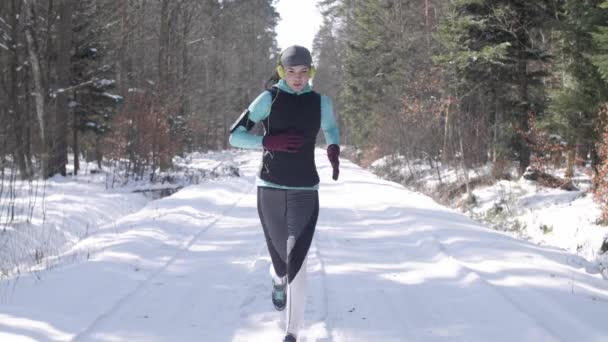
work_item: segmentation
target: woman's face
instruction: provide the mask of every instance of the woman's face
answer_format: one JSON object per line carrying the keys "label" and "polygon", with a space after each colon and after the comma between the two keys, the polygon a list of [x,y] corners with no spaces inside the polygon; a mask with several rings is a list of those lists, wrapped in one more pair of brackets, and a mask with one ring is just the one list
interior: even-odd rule
{"label": "woman's face", "polygon": [[297,92],[302,91],[307,84],[310,78],[310,66],[300,65],[302,66],[292,66],[285,68],[285,80],[288,86],[293,90]]}

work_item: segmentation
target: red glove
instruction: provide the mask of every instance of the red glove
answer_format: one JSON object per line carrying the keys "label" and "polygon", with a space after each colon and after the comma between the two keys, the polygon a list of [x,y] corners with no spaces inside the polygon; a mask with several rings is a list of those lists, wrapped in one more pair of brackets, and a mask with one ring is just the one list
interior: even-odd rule
{"label": "red glove", "polygon": [[330,162],[333,170],[332,177],[333,180],[337,180],[339,175],[339,162],[340,148],[337,144],[332,144],[327,147],[327,155]]}
{"label": "red glove", "polygon": [[294,133],[280,133],[282,134],[264,136],[262,143],[263,147],[268,150],[273,151],[279,151],[283,152],[294,153],[298,151],[300,147],[304,144],[304,137],[301,136]]}

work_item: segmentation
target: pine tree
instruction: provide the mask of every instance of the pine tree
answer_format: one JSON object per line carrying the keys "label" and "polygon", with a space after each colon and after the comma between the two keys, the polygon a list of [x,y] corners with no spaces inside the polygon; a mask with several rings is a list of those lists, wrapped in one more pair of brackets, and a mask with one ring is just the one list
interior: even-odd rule
{"label": "pine tree", "polygon": [[344,88],[342,94],[344,106],[343,115],[353,144],[365,147],[382,145],[387,152],[393,152],[403,145],[403,135],[408,133],[401,120],[404,106],[404,98],[408,96],[420,97],[421,91],[416,81],[421,77],[418,73],[429,68],[430,62],[428,43],[425,33],[424,2],[418,1],[390,0],[356,1],[342,1],[340,12],[343,27],[341,40],[346,42],[342,59]]}
{"label": "pine tree", "polygon": [[[448,161],[453,158],[454,152],[460,144],[455,141],[458,135],[463,135],[462,129],[467,129],[461,122],[480,122],[486,115],[488,121],[493,122],[495,132],[499,132],[501,108],[506,106],[507,99],[497,94],[508,94],[510,90],[506,78],[502,77],[507,74],[504,63],[508,42],[496,43],[491,42],[491,37],[496,35],[485,19],[467,12],[453,4],[448,11],[440,26],[437,36],[443,45],[444,50],[434,58],[441,70],[445,79],[446,116],[442,158],[444,162]],[[494,136],[494,159],[504,157],[496,155],[500,153],[498,133]]]}
{"label": "pine tree", "polygon": [[312,81],[315,89],[319,92],[330,97],[333,101],[334,113],[341,129],[342,141],[343,144],[350,144],[350,139],[348,135],[348,130],[342,111],[345,105],[342,95],[344,82],[344,63],[346,47],[346,42],[344,33],[345,25],[342,24],[343,20],[343,7],[340,0],[324,0],[318,2],[318,6],[323,16],[323,22],[313,41],[313,47],[312,51],[314,64],[317,72],[315,77]]}
{"label": "pine tree", "polygon": [[[335,115],[341,128],[343,125],[338,108],[344,106],[340,100],[340,93],[342,82],[342,56],[343,44],[334,32],[335,27],[332,20],[326,18],[318,32],[314,40],[312,53],[315,61],[316,75],[312,82],[316,91],[328,96],[333,100]],[[341,133],[345,133],[343,129]]]}
{"label": "pine tree", "polygon": [[[505,0],[496,1],[482,0],[455,0],[451,7],[451,14],[443,22],[440,37],[447,51],[437,59],[450,79],[450,87],[459,104],[461,112],[495,112],[494,118],[499,118],[498,111],[503,111],[512,138],[510,148],[518,160],[522,171],[530,164],[530,150],[524,135],[528,130],[528,115],[542,112],[544,103],[542,87],[542,79],[547,74],[542,63],[547,61],[549,57],[545,48],[537,42],[537,36],[552,20],[552,1],[539,1]],[[493,105],[489,108],[483,108],[488,103]],[[497,121],[495,125],[502,124]]]}
{"label": "pine tree", "polygon": [[560,14],[559,37],[559,58],[555,72],[561,81],[556,91],[551,92],[551,102],[549,108],[549,115],[540,123],[550,133],[559,135],[564,138],[568,146],[568,166],[567,175],[573,175],[576,146],[589,146],[581,151],[585,155],[589,149],[596,155],[594,146],[600,137],[598,131],[598,118],[599,106],[608,99],[608,84],[603,81],[597,67],[593,63],[593,55],[600,51],[602,44],[594,44],[592,34],[596,29],[597,25],[604,23],[608,20],[608,11],[597,8],[598,0],[565,0]]}
{"label": "pine tree", "polygon": [[100,164],[103,157],[99,142],[110,129],[110,121],[124,97],[113,92],[116,87],[114,64],[111,60],[111,49],[116,47],[111,43],[109,31],[114,29],[109,26],[107,21],[114,19],[115,5],[110,2],[102,5],[91,0],[75,1],[73,51],[71,69],[71,91],[70,106],[73,112],[73,136],[72,143],[75,160],[74,170],[78,173],[80,153],[84,154],[88,160],[95,160]]}
{"label": "pine tree", "polygon": [[595,166],[595,174],[593,178],[593,192],[595,200],[599,203],[601,210],[601,214],[600,221],[604,224],[608,224],[608,104],[604,104],[600,109],[599,115],[601,123],[598,134],[599,132],[601,139],[597,145],[598,162]]}
{"label": "pine tree", "polygon": [[608,19],[605,17],[608,16],[608,1],[605,1],[595,9],[602,13],[601,17],[604,20],[597,22],[597,33],[593,34],[593,39],[597,47],[597,51],[592,58],[593,62],[597,67],[605,82],[608,83]]}
{"label": "pine tree", "polygon": [[[384,77],[392,71],[386,59],[389,54],[391,46],[381,19],[386,15],[385,0],[372,0],[370,1],[354,1],[350,2],[352,9],[346,18],[348,29],[348,41],[345,53],[345,87],[343,95],[345,104],[344,113],[345,120],[351,134],[353,144],[363,146],[373,144],[372,137],[372,130],[376,125],[381,114],[379,107],[384,97],[383,93],[385,84]],[[349,6],[349,2],[345,2],[344,6]]]}
{"label": "pine tree", "polygon": [[[598,116],[598,123],[596,126],[596,132],[600,135],[595,146],[597,149],[597,157],[594,164],[595,168],[594,183],[594,192],[595,198],[600,204],[602,211],[601,219],[604,224],[608,224],[608,98],[604,97],[600,106]],[[597,32],[592,34],[596,49],[592,55],[592,60],[604,80],[604,86],[608,86],[608,20],[603,20],[596,25]],[[608,1],[605,1],[599,6],[595,9],[605,15],[608,11]]]}

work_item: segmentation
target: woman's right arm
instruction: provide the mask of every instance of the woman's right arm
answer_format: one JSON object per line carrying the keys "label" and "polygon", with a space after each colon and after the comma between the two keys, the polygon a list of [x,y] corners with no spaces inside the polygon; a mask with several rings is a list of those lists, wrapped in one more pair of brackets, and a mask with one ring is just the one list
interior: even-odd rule
{"label": "woman's right arm", "polygon": [[269,115],[271,103],[271,93],[268,91],[264,91],[249,105],[247,110],[235,123],[232,128],[229,140],[230,144],[235,147],[256,149],[258,148],[262,148],[262,142],[263,136],[256,135],[249,132],[253,125],[247,123],[257,124]]}

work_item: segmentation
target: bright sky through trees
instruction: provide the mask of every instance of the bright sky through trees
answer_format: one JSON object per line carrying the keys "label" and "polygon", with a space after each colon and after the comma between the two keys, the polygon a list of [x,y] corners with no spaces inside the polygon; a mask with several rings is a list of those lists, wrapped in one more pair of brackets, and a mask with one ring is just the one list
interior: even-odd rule
{"label": "bright sky through trees", "polygon": [[317,7],[317,0],[280,0],[276,3],[276,7],[281,17],[277,27],[277,39],[279,47],[282,49],[295,44],[304,46],[312,50],[312,44],[314,37],[322,22],[321,15]]}

